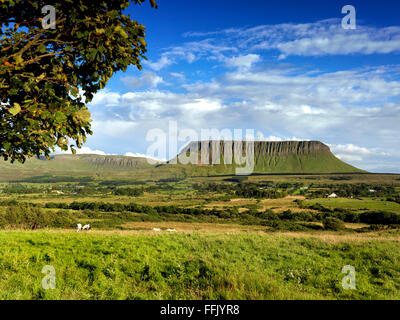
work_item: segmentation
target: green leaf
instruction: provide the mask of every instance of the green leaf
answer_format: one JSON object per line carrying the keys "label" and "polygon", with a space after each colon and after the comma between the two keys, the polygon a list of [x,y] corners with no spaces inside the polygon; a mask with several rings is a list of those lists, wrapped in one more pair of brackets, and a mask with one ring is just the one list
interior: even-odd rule
{"label": "green leaf", "polygon": [[119,34],[125,38],[128,38],[128,35],[122,27],[121,25],[117,25],[119,26],[115,27],[115,31],[119,33]]}
{"label": "green leaf", "polygon": [[15,61],[17,64],[21,64],[23,61],[22,57],[20,56],[22,55],[18,55],[15,57]]}
{"label": "green leaf", "polygon": [[145,40],[143,39],[145,38],[140,38],[139,41],[143,46],[147,46],[147,44]]}
{"label": "green leaf", "polygon": [[46,46],[42,44],[41,46],[40,44],[39,48],[38,46],[39,52],[44,53],[47,51],[46,48]]}
{"label": "green leaf", "polygon": [[14,116],[18,114],[21,110],[21,106],[17,103],[14,103],[13,107],[8,109],[9,112]]}
{"label": "green leaf", "polygon": [[86,107],[79,110],[80,111],[75,112],[74,117],[74,119],[78,122],[83,123],[90,122],[92,121],[90,118],[91,115],[88,109]]}

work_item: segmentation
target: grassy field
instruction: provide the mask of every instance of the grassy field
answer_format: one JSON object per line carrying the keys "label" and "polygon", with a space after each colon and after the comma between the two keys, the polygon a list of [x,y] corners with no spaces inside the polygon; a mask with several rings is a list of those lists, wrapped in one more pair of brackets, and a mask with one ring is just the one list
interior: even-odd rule
{"label": "grassy field", "polygon": [[[289,175],[253,175],[239,180],[234,176],[173,176],[164,169],[155,177],[154,168],[131,171],[95,172],[45,173],[45,167],[34,174],[29,168],[14,175],[9,170],[0,173],[0,224],[0,299],[400,299],[400,192],[400,175],[349,174]],[[356,271],[356,290],[344,290],[341,281],[345,275],[341,271],[345,265],[354,266]],[[56,288],[47,290],[42,287],[42,268],[48,264],[56,269]],[[75,223],[92,224],[92,230],[80,233],[74,231]],[[341,195],[338,199],[327,199],[326,195],[333,192]],[[38,230],[30,230],[34,223],[42,227]],[[168,227],[177,231],[168,232]]]}
{"label": "grassy field", "polygon": [[[86,233],[78,233],[56,230],[38,231],[0,231],[0,299],[400,299],[400,236],[399,232],[358,236],[323,233],[306,234],[300,233],[270,233],[254,230],[219,230],[214,226],[213,230],[190,231],[173,233],[146,231],[90,231]],[[340,282],[344,276],[341,272],[343,265],[353,265],[356,271],[356,290],[344,290]],[[52,265],[56,271],[56,288],[45,290],[40,284],[45,275],[40,272],[45,265]]]}
{"label": "grassy field", "polygon": [[305,201],[305,205],[312,205],[318,203],[324,206],[331,208],[342,208],[346,209],[367,210],[383,210],[395,212],[400,212],[400,204],[395,202],[385,201],[385,199],[370,199],[366,198],[362,199],[335,198],[318,198],[314,199]]}

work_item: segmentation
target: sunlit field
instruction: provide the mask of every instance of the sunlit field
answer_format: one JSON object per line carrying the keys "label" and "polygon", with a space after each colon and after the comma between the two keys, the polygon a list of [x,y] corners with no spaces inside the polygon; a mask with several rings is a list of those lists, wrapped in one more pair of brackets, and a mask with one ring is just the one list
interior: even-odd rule
{"label": "sunlit field", "polygon": [[[341,175],[283,176],[252,176],[239,180],[233,176],[177,178],[166,180],[111,179],[102,177],[87,179],[75,175],[68,177],[60,175],[1,183],[0,188],[0,299],[400,299],[400,228],[399,180],[397,175],[386,176],[370,175],[370,182],[364,181],[364,175],[345,176]],[[56,289],[44,289],[41,282],[46,273],[41,273],[43,266],[52,266],[55,271]],[[355,267],[356,289],[344,289],[342,283],[344,266]],[[76,223],[91,224],[92,230],[75,232]],[[330,193],[336,193],[338,198],[326,198]]]}
{"label": "sunlit field", "polygon": [[[57,230],[35,231],[0,231],[0,299],[6,299],[398,299],[400,294],[400,232],[377,234],[353,235],[325,233],[306,234],[302,233],[271,233],[261,230],[233,228],[226,230],[215,225],[211,230],[204,229],[197,231],[183,228],[173,233],[165,231],[155,232],[150,229],[139,231],[90,231],[85,233]],[[340,272],[345,265],[353,265],[356,270],[356,290],[343,290],[342,278],[346,275]],[[42,278],[46,276],[40,272],[45,265],[52,265],[56,272],[56,289],[44,290],[41,285]]]}

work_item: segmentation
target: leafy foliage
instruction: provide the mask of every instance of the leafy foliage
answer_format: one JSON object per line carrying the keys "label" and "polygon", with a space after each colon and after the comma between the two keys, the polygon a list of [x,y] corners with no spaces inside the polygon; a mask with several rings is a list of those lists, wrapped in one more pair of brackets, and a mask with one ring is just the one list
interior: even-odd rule
{"label": "leafy foliage", "polygon": [[326,217],[323,222],[324,228],[327,230],[339,231],[338,230],[344,229],[344,225],[343,221],[337,218],[333,217]]}
{"label": "leafy foliage", "polygon": [[[146,52],[145,27],[122,13],[131,3],[140,4],[146,0],[113,0],[103,1],[65,0],[54,3],[56,14],[56,29],[44,29],[42,25],[43,14],[40,9],[48,4],[40,0],[0,1],[0,157],[25,162],[26,156],[41,155],[49,156],[56,145],[63,150],[70,150],[75,153],[74,147],[80,148],[86,140],[86,136],[92,133],[90,123],[90,113],[85,105],[92,100],[94,93],[103,88],[114,73],[121,70],[125,71],[129,65],[134,65],[141,70],[141,60]],[[152,7],[156,7],[154,0],[150,0]]]}

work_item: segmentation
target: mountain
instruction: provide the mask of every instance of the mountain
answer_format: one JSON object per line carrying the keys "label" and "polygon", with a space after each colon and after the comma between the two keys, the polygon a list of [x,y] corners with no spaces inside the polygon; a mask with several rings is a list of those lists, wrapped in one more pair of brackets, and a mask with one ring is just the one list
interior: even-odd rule
{"label": "mountain", "polygon": [[[244,153],[246,144],[242,143],[242,150],[239,145],[231,141],[226,141],[227,145],[222,141],[194,141],[187,145],[178,156],[168,162],[155,165],[149,164],[146,158],[109,155],[80,154],[76,155],[54,155],[51,160],[34,158],[28,159],[24,164],[16,163],[12,164],[8,161],[0,161],[0,181],[13,181],[27,178],[54,175],[68,177],[74,176],[97,177],[107,177],[107,179],[156,179],[163,178],[220,175],[233,175],[237,173],[236,168],[241,167],[234,162],[230,164],[224,163],[224,156],[233,160],[235,154]],[[319,173],[360,173],[365,172],[342,161],[333,155],[328,146],[318,141],[289,141],[279,142],[258,141],[254,143],[254,169],[248,173],[282,173],[286,174]],[[197,145],[198,152],[193,152],[194,164],[179,164],[179,159],[190,154],[190,150],[195,150]],[[213,150],[215,150],[215,158],[220,160],[220,164],[212,164]],[[202,150],[208,163],[203,164],[201,160]],[[177,164],[173,163],[178,160]]]}
{"label": "mountain", "polygon": [[[254,173],[348,173],[365,172],[342,161],[332,154],[328,146],[318,141],[283,141],[279,142],[261,141],[254,141]],[[246,155],[246,143],[242,143],[240,151],[240,144],[230,141],[195,141],[188,144],[177,157],[171,160],[167,165],[172,166],[174,162],[178,162],[178,166],[182,166],[180,162],[181,157],[189,157],[191,153],[193,158],[197,160],[191,166],[192,170],[207,171],[216,174],[230,174],[234,173],[235,168],[239,167],[236,161],[232,160],[233,165],[228,163],[224,159],[234,159],[233,153]],[[201,155],[203,151],[206,161],[201,161]],[[214,151],[214,161],[212,161]]]}
{"label": "mountain", "polygon": [[51,157],[51,160],[35,158],[27,159],[25,163],[23,164],[16,163],[12,164],[10,162],[0,161],[0,170],[23,169],[27,170],[32,169],[50,171],[99,171],[103,170],[108,171],[128,171],[152,168],[155,166],[148,163],[146,158],[136,157],[132,157],[113,155],[77,154],[77,155],[64,154],[62,155],[55,155]]}

